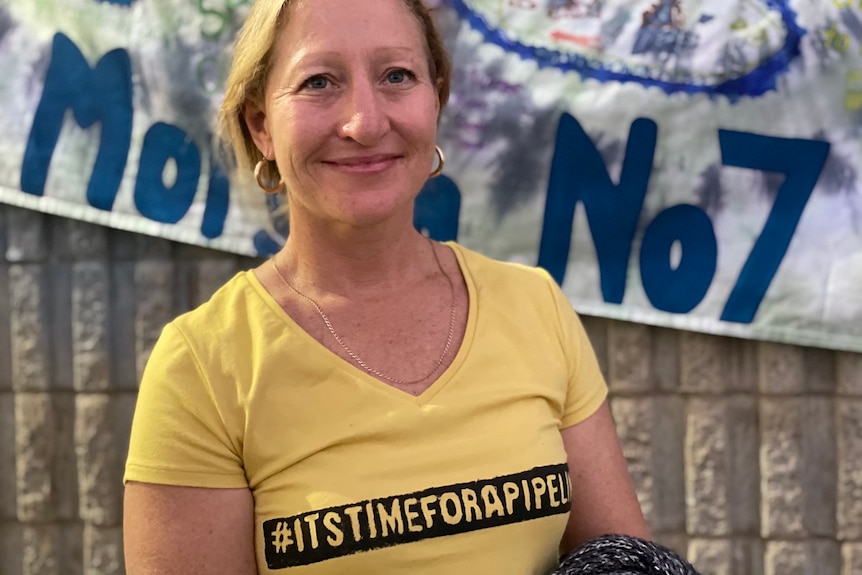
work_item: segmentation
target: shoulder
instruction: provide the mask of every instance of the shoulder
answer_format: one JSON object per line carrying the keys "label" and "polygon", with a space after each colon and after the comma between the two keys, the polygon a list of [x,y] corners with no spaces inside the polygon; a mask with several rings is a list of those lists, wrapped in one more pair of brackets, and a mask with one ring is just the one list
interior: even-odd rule
{"label": "shoulder", "polygon": [[258,286],[251,270],[238,273],[221,287],[205,302],[196,308],[177,317],[169,324],[187,337],[197,339],[202,335],[207,339],[235,330],[246,321],[252,309],[263,306],[263,301],[258,293]]}
{"label": "shoulder", "polygon": [[523,326],[530,325],[533,330],[543,329],[559,335],[559,309],[561,305],[569,305],[556,283],[546,270],[518,263],[495,260],[456,244],[448,244],[453,248],[461,263],[464,275],[478,308],[491,314],[483,313],[483,317],[493,317],[500,321],[514,322]]}
{"label": "shoulder", "polygon": [[257,342],[257,334],[263,335],[266,330],[266,318],[273,314],[267,314],[268,303],[261,292],[262,288],[251,271],[245,271],[237,274],[220,288],[205,302],[196,308],[177,317],[165,326],[152,353],[162,361],[174,356],[177,360],[193,361],[205,372],[234,363],[235,356],[247,353]]}
{"label": "shoulder", "polygon": [[251,271],[240,272],[215,292],[210,299],[193,310],[181,315],[166,325],[151,352],[143,375],[141,387],[160,382],[183,382],[180,386],[187,390],[195,386],[194,382],[201,382],[204,387],[215,386],[230,389],[236,378],[231,376],[248,372],[248,358],[253,357],[252,350],[259,344],[258,337],[267,337],[261,324],[265,316],[266,301],[256,292],[260,288]]}
{"label": "shoulder", "polygon": [[547,294],[556,284],[546,270],[540,268],[519,263],[502,261],[491,258],[453,242],[446,242],[456,254],[464,269],[480,286],[484,284],[491,285],[498,289],[515,289],[519,291],[527,291],[538,290]]}

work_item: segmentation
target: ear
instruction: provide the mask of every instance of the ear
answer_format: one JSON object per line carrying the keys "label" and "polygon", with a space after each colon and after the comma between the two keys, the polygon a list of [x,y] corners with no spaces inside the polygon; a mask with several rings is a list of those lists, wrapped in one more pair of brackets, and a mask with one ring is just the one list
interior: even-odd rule
{"label": "ear", "polygon": [[265,110],[262,105],[250,99],[245,102],[242,111],[242,115],[251,136],[256,146],[267,160],[274,160],[274,148],[271,137]]}

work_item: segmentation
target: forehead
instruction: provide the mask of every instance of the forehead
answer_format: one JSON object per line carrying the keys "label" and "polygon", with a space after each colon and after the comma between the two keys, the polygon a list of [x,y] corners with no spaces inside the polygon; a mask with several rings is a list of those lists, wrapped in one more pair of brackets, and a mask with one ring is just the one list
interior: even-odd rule
{"label": "forehead", "polygon": [[424,54],[427,50],[425,38],[418,20],[403,0],[301,0],[288,4],[286,23],[281,29],[276,40],[276,53],[278,58],[290,61],[319,51],[336,52],[363,52],[395,48],[403,50],[412,50]]}

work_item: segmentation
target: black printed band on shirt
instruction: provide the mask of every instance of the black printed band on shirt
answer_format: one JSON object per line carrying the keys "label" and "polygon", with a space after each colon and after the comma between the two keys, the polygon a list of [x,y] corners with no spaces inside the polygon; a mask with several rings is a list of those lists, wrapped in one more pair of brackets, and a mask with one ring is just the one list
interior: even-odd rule
{"label": "black printed band on shirt", "polygon": [[569,512],[571,487],[567,467],[565,463],[534,468],[524,472],[488,479],[431,488],[417,492],[358,502],[265,521],[262,526],[265,543],[265,559],[270,570],[311,564],[334,558],[375,549],[521,522]]}

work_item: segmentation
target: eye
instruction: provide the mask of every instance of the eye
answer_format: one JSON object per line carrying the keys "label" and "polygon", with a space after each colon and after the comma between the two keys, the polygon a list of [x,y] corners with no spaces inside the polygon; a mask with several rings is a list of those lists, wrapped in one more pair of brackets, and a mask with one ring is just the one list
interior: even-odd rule
{"label": "eye", "polygon": [[311,77],[305,81],[302,85],[303,88],[309,88],[313,90],[320,90],[325,89],[330,86],[330,80],[324,76],[320,75],[316,75]]}
{"label": "eye", "polygon": [[387,81],[393,84],[401,84],[414,77],[412,73],[407,70],[402,69],[393,70],[387,73]]}

